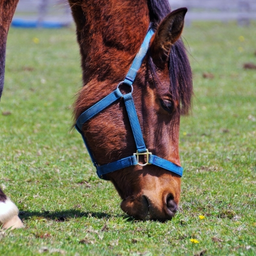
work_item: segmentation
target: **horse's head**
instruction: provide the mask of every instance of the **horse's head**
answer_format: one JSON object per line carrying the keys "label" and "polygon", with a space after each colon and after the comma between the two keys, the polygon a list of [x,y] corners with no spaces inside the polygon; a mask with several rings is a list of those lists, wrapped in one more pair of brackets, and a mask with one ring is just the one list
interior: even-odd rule
{"label": "horse's head", "polygon": [[[172,163],[179,168],[180,164],[178,145],[179,141],[179,123],[181,111],[188,112],[192,90],[191,71],[182,43],[179,39],[182,33],[186,9],[184,8],[173,12],[166,16],[159,25],[150,41],[149,48],[133,84],[133,90],[132,94],[143,138],[148,151],[154,155]],[[180,175],[161,167],[161,164],[146,164],[147,153],[137,157],[140,164],[122,167],[115,171],[108,171],[104,178],[112,181],[122,200],[121,207],[123,211],[136,218],[142,219],[146,218],[164,220],[172,218],[177,210],[180,197],[181,179]],[[132,156],[136,151],[136,145],[129,115],[129,110],[121,97],[88,120],[82,125],[80,131],[83,135],[92,157],[99,167]],[[116,89],[119,78],[114,79],[99,79],[100,73],[97,77],[92,77],[82,89],[76,102],[75,113],[76,120],[86,110]],[[131,89],[122,83],[119,89],[123,95],[129,94]],[[132,58],[128,59],[130,65]],[[112,66],[118,67],[111,63]]]}

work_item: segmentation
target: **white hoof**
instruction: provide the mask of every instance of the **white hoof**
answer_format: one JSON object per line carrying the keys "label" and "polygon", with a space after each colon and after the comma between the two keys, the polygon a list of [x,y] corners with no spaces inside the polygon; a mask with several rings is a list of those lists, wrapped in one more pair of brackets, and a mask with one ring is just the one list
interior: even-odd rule
{"label": "white hoof", "polygon": [[18,216],[17,215],[15,216],[11,219],[8,221],[4,223],[3,228],[6,229],[10,229],[8,228],[14,229],[19,228],[23,228],[24,226],[22,222]]}
{"label": "white hoof", "polygon": [[19,211],[16,205],[8,198],[7,199],[5,202],[0,202],[0,223],[4,224],[3,225],[3,228],[6,229],[11,228],[11,229],[24,227],[23,223],[22,222],[18,216]]}

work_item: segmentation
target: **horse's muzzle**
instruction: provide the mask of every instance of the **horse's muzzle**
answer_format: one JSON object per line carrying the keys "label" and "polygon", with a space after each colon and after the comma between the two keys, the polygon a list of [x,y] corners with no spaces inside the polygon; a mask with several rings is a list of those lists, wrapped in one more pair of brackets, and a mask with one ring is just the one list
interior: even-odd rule
{"label": "horse's muzzle", "polygon": [[132,196],[128,197],[122,201],[121,205],[121,209],[126,213],[131,216],[132,216],[137,219],[143,220],[148,219],[155,220],[164,221],[172,219],[177,211],[178,210],[178,206],[176,202],[174,200],[172,195],[169,195],[165,197],[161,203],[157,203],[151,200],[145,195],[138,195],[136,196]]}

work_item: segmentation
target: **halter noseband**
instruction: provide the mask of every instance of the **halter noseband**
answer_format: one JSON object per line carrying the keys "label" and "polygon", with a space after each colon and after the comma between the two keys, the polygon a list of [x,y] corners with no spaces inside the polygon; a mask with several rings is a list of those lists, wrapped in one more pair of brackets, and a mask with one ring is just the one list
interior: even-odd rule
{"label": "halter noseband", "polygon": [[[83,112],[78,118],[75,126],[78,132],[82,135],[85,145],[93,163],[97,170],[97,174],[99,178],[106,179],[105,175],[112,172],[132,166],[136,165],[145,166],[151,164],[157,166],[180,176],[181,177],[183,172],[183,168],[167,160],[154,155],[146,148],[141,129],[135,107],[132,95],[133,91],[133,87],[132,85],[134,81],[138,71],[147,52],[149,45],[150,40],[154,33],[152,29],[150,29],[145,37],[140,49],[132,63],[131,67],[123,81],[117,85],[117,88],[111,93]],[[123,158],[114,162],[102,165],[97,164],[87,144],[86,139],[82,132],[82,128],[83,124],[116,101],[121,98],[124,100],[125,105],[134,139],[136,146],[136,152],[131,156]],[[122,93],[119,88],[121,84],[124,84],[130,86],[130,92],[125,94]],[[140,157],[146,158],[145,162],[143,163],[140,162]]]}

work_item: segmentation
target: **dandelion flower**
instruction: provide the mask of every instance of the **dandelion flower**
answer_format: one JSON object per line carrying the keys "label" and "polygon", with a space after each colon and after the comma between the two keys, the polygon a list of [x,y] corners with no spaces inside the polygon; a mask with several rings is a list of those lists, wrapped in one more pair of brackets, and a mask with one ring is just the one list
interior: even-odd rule
{"label": "dandelion flower", "polygon": [[245,51],[244,50],[244,48],[242,47],[238,47],[238,51],[241,52]]}
{"label": "dandelion flower", "polygon": [[39,43],[39,39],[35,37],[34,36],[33,41],[36,45],[37,44]]}
{"label": "dandelion flower", "polygon": [[199,215],[199,219],[201,220],[205,219],[205,216],[201,215]]}
{"label": "dandelion flower", "polygon": [[190,239],[191,242],[197,244],[200,242],[196,239]]}
{"label": "dandelion flower", "polygon": [[244,36],[239,36],[239,41],[242,42],[245,40]]}

